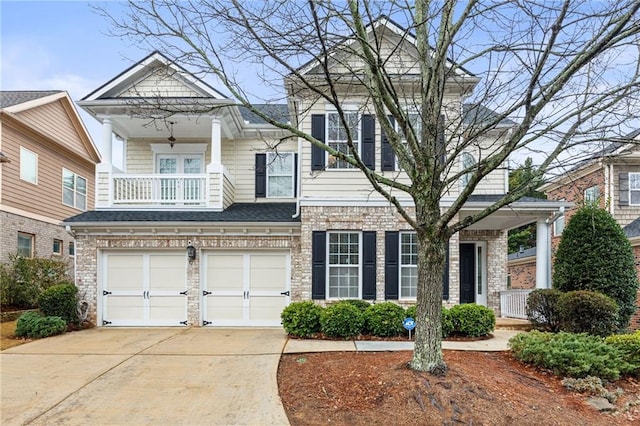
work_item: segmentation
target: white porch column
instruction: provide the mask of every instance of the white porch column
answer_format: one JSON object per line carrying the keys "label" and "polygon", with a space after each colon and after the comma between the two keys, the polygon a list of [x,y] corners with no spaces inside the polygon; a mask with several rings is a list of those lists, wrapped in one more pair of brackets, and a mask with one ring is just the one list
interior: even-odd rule
{"label": "white porch column", "polygon": [[537,219],[536,238],[536,288],[538,289],[550,287],[550,278],[548,273],[549,269],[549,228],[545,219]]}
{"label": "white porch column", "polygon": [[98,166],[98,170],[108,172],[112,172],[113,133],[111,118],[104,118],[102,126],[102,148],[101,152],[102,156],[102,161]]}
{"label": "white porch column", "polygon": [[208,167],[209,171],[219,170],[222,163],[221,160],[221,123],[219,117],[213,117],[211,120],[212,125],[211,128],[211,160]]}

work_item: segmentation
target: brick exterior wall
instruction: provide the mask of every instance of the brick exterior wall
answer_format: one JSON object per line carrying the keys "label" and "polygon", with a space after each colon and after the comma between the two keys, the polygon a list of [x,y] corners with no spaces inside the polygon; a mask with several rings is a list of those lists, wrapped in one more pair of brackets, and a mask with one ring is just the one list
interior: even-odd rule
{"label": "brick exterior wall", "polygon": [[[636,312],[632,317],[630,323],[630,330],[640,330],[640,288],[638,288],[636,302]],[[633,247],[636,264],[637,273],[640,280],[640,240],[635,242]]]}
{"label": "brick exterior wall", "polygon": [[510,278],[510,289],[535,289],[536,285],[536,256],[513,260],[508,262],[508,274]]}
{"label": "brick exterior wall", "polygon": [[76,269],[76,284],[79,290],[80,297],[89,302],[90,307],[88,319],[93,323],[97,323],[98,317],[98,304],[100,303],[98,278],[99,254],[101,250],[118,249],[173,250],[177,249],[186,251],[187,244],[190,240],[199,251],[195,261],[188,264],[187,271],[187,320],[190,325],[200,325],[200,298],[201,294],[200,271],[201,250],[212,249],[245,249],[249,250],[266,249],[278,249],[289,250],[291,254],[292,292],[296,283],[300,282],[301,267],[300,252],[300,238],[296,236],[233,236],[171,235],[143,236],[96,236],[79,234],[77,238],[76,249],[77,262]]}
{"label": "brick exterior wall", "polygon": [[[19,232],[35,235],[35,257],[52,258],[64,260],[69,264],[69,276],[74,277],[74,258],[68,255],[69,243],[75,241],[73,237],[65,231],[64,227],[29,218],[0,210],[0,263],[9,263],[10,256],[17,253],[17,240]],[[53,242],[54,238],[63,241],[62,253],[59,255],[53,253]]]}

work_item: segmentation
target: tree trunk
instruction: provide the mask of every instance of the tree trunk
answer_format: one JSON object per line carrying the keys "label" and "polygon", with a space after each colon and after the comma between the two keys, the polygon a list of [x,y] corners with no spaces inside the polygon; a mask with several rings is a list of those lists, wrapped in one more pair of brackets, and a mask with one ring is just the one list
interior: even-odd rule
{"label": "tree trunk", "polygon": [[417,231],[418,253],[417,267],[418,277],[415,346],[414,354],[410,365],[414,370],[430,372],[435,375],[444,375],[447,369],[442,353],[442,329],[441,318],[442,308],[443,278],[447,243],[433,232],[429,232],[429,228],[433,231],[431,227],[422,225]]}

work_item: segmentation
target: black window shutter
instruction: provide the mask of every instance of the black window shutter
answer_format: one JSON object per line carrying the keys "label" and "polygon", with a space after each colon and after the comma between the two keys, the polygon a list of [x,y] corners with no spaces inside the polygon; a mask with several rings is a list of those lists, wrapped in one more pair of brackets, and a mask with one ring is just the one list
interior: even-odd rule
{"label": "black window shutter", "polygon": [[363,263],[362,265],[363,275],[362,284],[363,282],[362,294],[362,298],[366,300],[376,300],[376,231],[363,231],[362,235],[363,241]]}
{"label": "black window shutter", "polygon": [[438,125],[438,130],[436,148],[436,155],[438,160],[438,164],[441,166],[445,165],[446,155],[445,136],[444,132],[445,126],[445,118],[442,113],[439,118]]}
{"label": "black window shutter", "polygon": [[446,244],[445,263],[443,277],[443,300],[449,300],[449,243],[447,240]]}
{"label": "black window shutter", "polygon": [[628,173],[619,173],[619,206],[629,206],[629,177]]}
{"label": "black window shutter", "polygon": [[389,300],[390,299],[397,300],[399,297],[399,246],[399,232],[395,231],[387,231],[385,234],[385,299]]}
{"label": "black window shutter", "polygon": [[313,231],[312,236],[312,299],[325,299],[326,279],[326,231]]}
{"label": "black window shutter", "polygon": [[[313,114],[311,118],[312,120],[311,132],[313,137],[324,143],[326,141],[325,136],[325,115],[321,114]],[[325,151],[321,148],[315,145],[312,145],[311,160],[311,170],[323,170],[325,167]]]}
{"label": "black window shutter", "polygon": [[[390,143],[389,142],[386,134],[382,131],[381,140],[381,152],[382,162],[381,169],[384,171],[391,171],[395,170],[395,154]],[[389,115],[389,120],[392,126],[394,126],[395,121],[393,117]]]}
{"label": "black window shutter", "polygon": [[298,196],[297,192],[298,188],[298,155],[296,152],[294,155],[294,167],[293,171],[294,175],[293,184],[294,185],[293,192],[294,197]]}
{"label": "black window shutter", "polygon": [[375,116],[368,114],[362,116],[361,128],[362,140],[362,148],[361,153],[363,162],[368,169],[375,170]]}
{"label": "black window shutter", "polygon": [[255,155],[255,198],[262,198],[266,197],[266,174],[267,170],[266,163],[267,154],[263,153],[259,153]]}

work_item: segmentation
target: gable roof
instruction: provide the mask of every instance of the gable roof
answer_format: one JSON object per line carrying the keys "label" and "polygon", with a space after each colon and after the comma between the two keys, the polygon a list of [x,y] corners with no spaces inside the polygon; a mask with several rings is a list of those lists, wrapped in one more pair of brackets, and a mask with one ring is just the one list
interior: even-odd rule
{"label": "gable roof", "polygon": [[170,59],[159,51],[155,51],[150,54],[125,70],[83,98],[79,103],[101,99],[114,99],[118,93],[134,84],[150,74],[155,66],[160,66],[168,69],[174,72],[174,77],[197,93],[203,98],[210,98],[222,100],[227,98],[226,96]]}
{"label": "gable roof", "polygon": [[[290,121],[289,116],[288,105],[284,104],[253,104],[254,107],[266,115],[281,123],[286,124]],[[239,106],[238,108],[244,121],[250,124],[269,124],[265,120],[248,109],[243,106]]]}
{"label": "gable roof", "polygon": [[628,238],[639,237],[640,237],[640,217],[630,223],[623,228],[623,231]]}
{"label": "gable roof", "polygon": [[0,91],[0,108],[4,108],[16,105],[21,104],[34,100],[49,96],[55,94],[63,92],[59,90],[50,90],[48,91]]}

